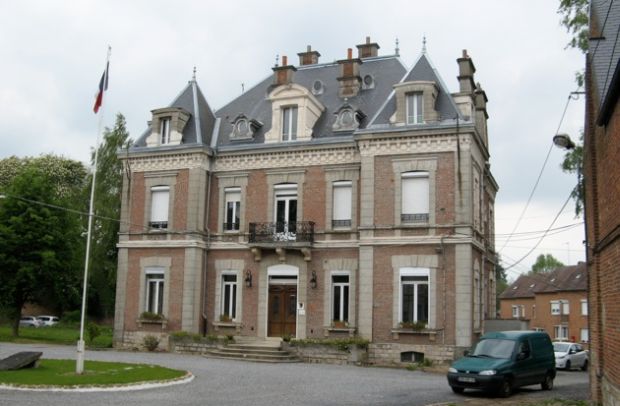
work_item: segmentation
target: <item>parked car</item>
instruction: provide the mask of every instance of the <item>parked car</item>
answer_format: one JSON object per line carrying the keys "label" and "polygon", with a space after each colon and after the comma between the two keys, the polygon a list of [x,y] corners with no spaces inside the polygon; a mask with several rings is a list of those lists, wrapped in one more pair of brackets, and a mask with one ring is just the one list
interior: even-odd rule
{"label": "parked car", "polygon": [[40,326],[52,326],[58,323],[59,322],[59,318],[55,316],[43,315],[39,315],[41,316],[37,316],[37,320],[40,322]]}
{"label": "parked car", "polygon": [[552,342],[547,333],[531,331],[507,331],[487,333],[483,335],[472,351],[453,363],[449,370],[447,377],[450,386],[455,393],[463,393],[465,389],[478,389],[494,392],[503,397],[509,397],[515,388],[529,385],[540,384],[543,390],[549,390],[553,388],[553,382],[556,375],[555,361]]}
{"label": "parked car", "polygon": [[41,324],[39,320],[36,317],[32,316],[22,316],[20,320],[19,325],[25,327],[39,327]]}
{"label": "parked car", "polygon": [[587,370],[589,362],[589,356],[588,351],[584,350],[581,344],[568,342],[553,342],[555,357],[556,368],[562,368],[568,370],[575,368],[579,368],[584,371]]}

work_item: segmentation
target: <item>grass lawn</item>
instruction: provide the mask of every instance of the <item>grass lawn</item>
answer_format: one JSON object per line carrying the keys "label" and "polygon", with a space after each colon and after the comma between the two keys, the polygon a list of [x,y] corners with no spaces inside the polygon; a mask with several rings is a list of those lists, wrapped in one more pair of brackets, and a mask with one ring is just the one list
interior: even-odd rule
{"label": "grass lawn", "polygon": [[[0,341],[6,342],[25,343],[38,343],[42,342],[47,343],[72,345],[76,344],[79,338],[79,327],[64,325],[60,325],[36,328],[32,327],[20,327],[18,337],[13,337],[11,327],[7,325],[0,325]],[[108,327],[102,327],[100,336],[96,337],[93,343],[89,343],[86,331],[85,332],[85,340],[89,348],[112,348],[112,329]]]}
{"label": "grass lawn", "polygon": [[80,375],[75,374],[76,360],[60,360],[42,359],[38,368],[23,369],[14,371],[0,371],[0,384],[37,385],[72,386],[114,385],[153,381],[168,380],[183,377],[187,372],[153,365],[89,361],[85,361],[84,374]]}

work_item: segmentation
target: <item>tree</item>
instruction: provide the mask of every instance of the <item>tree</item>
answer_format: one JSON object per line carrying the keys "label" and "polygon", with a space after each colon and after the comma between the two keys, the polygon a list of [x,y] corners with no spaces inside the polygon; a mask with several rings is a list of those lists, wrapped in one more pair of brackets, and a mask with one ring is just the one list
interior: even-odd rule
{"label": "tree", "polygon": [[501,260],[498,254],[497,263],[495,268],[496,276],[496,308],[499,309],[500,307],[500,301],[499,297],[505,290],[508,286],[506,271],[501,264]]}
{"label": "tree", "polygon": [[[560,0],[560,5],[557,12],[562,15],[561,24],[565,27],[572,37],[566,47],[575,48],[585,54],[588,50],[589,30],[589,9],[588,11],[589,0]],[[569,173],[577,175],[577,184],[572,191],[571,196],[575,202],[575,214],[578,218],[583,211],[584,201],[583,159],[583,132],[582,131],[579,144],[574,148],[566,153],[563,161],[561,167],[563,171]],[[582,70],[576,73],[576,81],[580,89],[584,84],[584,71]]]}
{"label": "tree", "polygon": [[548,273],[556,269],[564,266],[565,265],[550,254],[542,254],[537,257],[536,262],[532,266],[532,270],[531,268],[530,274],[539,274]]}
{"label": "tree", "polygon": [[[98,152],[97,173],[95,189],[95,215],[91,248],[91,263],[89,277],[89,313],[96,316],[106,318],[114,314],[117,260],[117,250],[116,245],[118,241],[119,223],[121,203],[121,193],[123,178],[123,168],[122,163],[118,158],[119,151],[127,148],[131,142],[126,126],[125,117],[119,113],[116,118],[115,124],[113,129],[106,128],[103,141],[100,145]],[[91,155],[91,162],[94,166],[94,150]]]}
{"label": "tree", "polygon": [[0,304],[7,313],[12,322],[13,335],[18,335],[22,307],[28,302],[40,303],[49,305],[52,301],[58,311],[77,305],[79,301],[79,270],[78,260],[81,249],[81,228],[79,215],[67,209],[73,196],[72,188],[57,188],[55,174],[45,171],[33,163],[25,165],[11,180],[3,191],[4,197],[0,203],[0,294]]}

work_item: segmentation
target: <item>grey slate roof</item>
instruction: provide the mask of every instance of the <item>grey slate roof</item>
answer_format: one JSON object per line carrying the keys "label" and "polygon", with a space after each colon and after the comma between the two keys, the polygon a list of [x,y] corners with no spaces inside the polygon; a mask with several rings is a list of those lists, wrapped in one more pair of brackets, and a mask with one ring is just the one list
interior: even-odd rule
{"label": "grey slate roof", "polygon": [[[212,135],[215,124],[215,116],[196,82],[192,79],[187,85],[168,107],[180,107],[190,113],[190,117],[183,131],[182,145],[195,145],[199,144],[210,145]],[[143,134],[134,142],[134,147],[145,147],[147,138],[151,131],[148,127]]]}
{"label": "grey slate roof", "polygon": [[600,32],[591,32],[591,35],[598,35],[598,39],[591,38],[589,45],[589,57],[595,93],[598,97],[599,112],[597,120],[599,125],[605,124],[618,97],[620,89],[620,3],[608,0],[591,0],[591,15],[592,25],[599,28]]}
{"label": "grey slate roof", "polygon": [[546,278],[542,277],[542,275],[533,275],[521,274],[518,279],[506,288],[499,297],[502,299],[525,298],[534,298],[535,294],[535,289],[541,285],[541,284],[546,285]]}
{"label": "grey slate roof", "polygon": [[[269,92],[273,90],[274,76],[272,72],[268,77],[218,110],[213,113],[195,80],[190,81],[187,86],[168,107],[180,107],[192,114],[183,132],[183,140],[181,146],[165,146],[153,148],[179,148],[185,145],[203,145],[225,150],[258,148],[264,144],[264,135],[272,127],[272,107],[268,97]],[[360,124],[359,130],[363,131],[372,123],[374,127],[389,127],[389,117],[393,115],[396,108],[393,89],[395,84],[405,81],[419,80],[436,82],[439,89],[437,105],[441,118],[452,121],[458,114],[458,109],[441,78],[424,52],[413,67],[408,71],[398,56],[383,56],[364,58],[358,70],[362,78],[369,74],[374,80],[374,87],[360,90],[357,96],[347,98],[346,103],[361,111],[365,115]],[[344,105],[345,99],[338,97],[339,85],[337,78],[341,76],[341,66],[337,63],[325,63],[311,65],[299,66],[293,76],[293,82],[311,90],[316,80],[323,84],[323,93],[314,95],[326,108],[314,126],[312,143],[327,143],[351,139],[353,131],[332,131],[332,126],[335,120],[335,113]],[[231,140],[232,122],[239,114],[243,114],[248,118],[259,122],[263,125],[256,131],[252,139]],[[146,146],[146,137],[151,133],[148,128],[132,147],[139,149]],[[194,91],[197,95],[197,103],[194,99]]]}

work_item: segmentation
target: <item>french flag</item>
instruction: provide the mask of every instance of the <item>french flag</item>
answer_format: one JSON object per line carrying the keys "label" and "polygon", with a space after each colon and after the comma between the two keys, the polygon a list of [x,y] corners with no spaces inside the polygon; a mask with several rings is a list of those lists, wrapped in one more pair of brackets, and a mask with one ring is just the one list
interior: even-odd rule
{"label": "french flag", "polygon": [[100,80],[99,86],[99,90],[97,95],[93,109],[94,113],[97,114],[102,104],[103,100],[104,92],[108,89],[109,67],[109,62],[107,62],[106,67]]}

